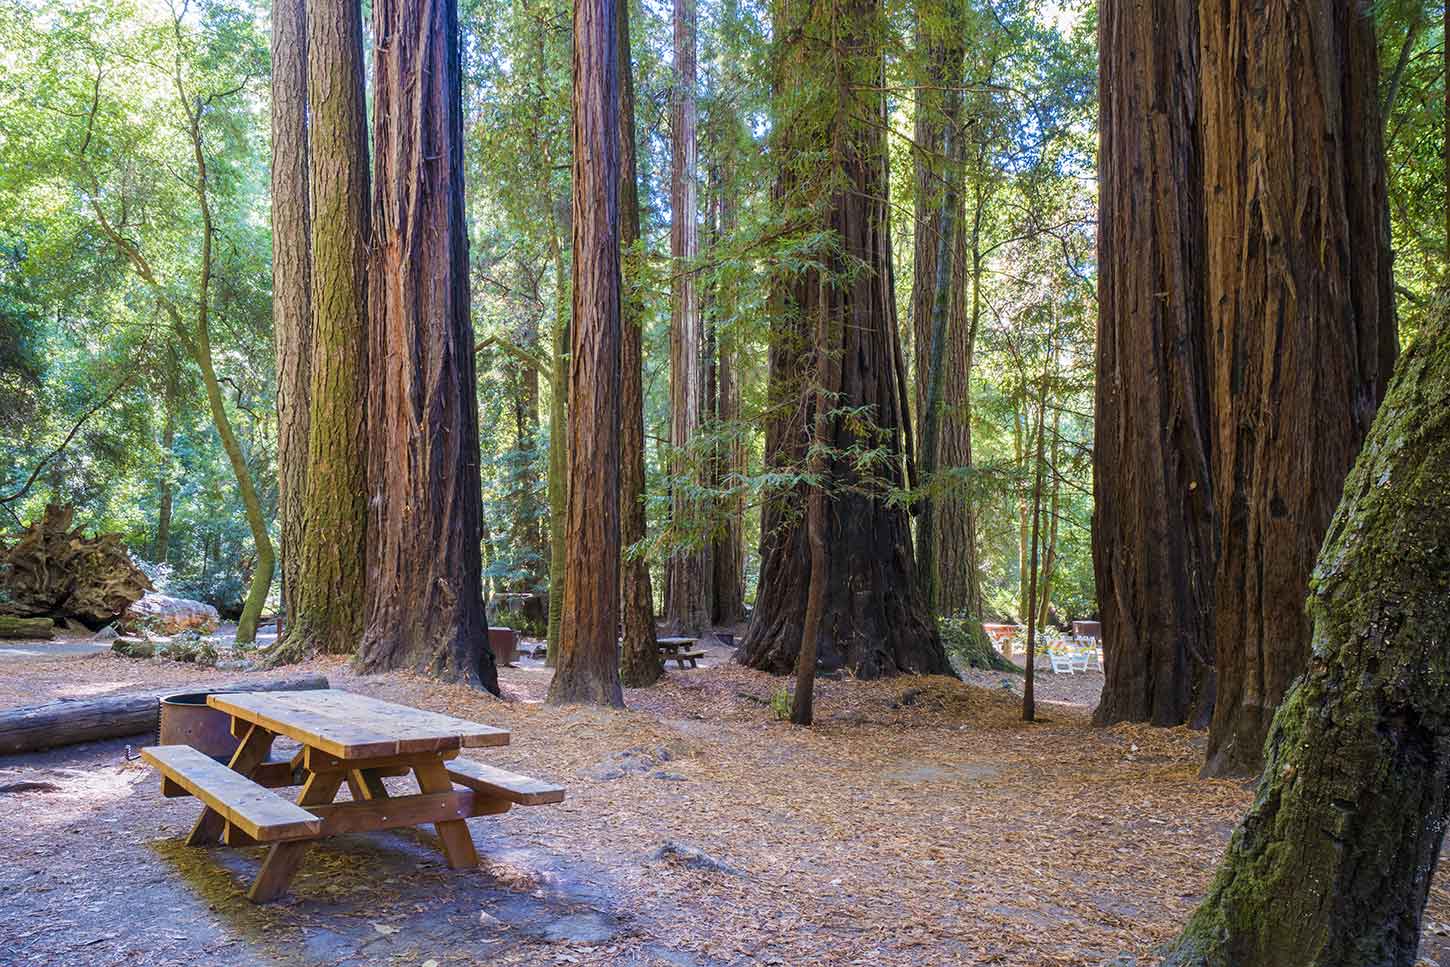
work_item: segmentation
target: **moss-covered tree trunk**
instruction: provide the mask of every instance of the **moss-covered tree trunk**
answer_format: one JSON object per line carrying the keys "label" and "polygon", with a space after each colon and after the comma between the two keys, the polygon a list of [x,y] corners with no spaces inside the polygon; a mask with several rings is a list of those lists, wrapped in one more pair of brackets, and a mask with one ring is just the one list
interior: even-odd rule
{"label": "moss-covered tree trunk", "polygon": [[458,16],[456,1],[378,0],[373,5],[375,43],[373,228],[369,280],[369,326],[367,623],[356,661],[366,671],[407,668],[498,692],[496,665],[488,643],[482,591],[480,538],[481,481],[463,177],[463,137]]}
{"label": "moss-covered tree trunk", "polygon": [[357,649],[365,621],[365,556],[368,497],[366,425],[369,196],[366,108],[363,87],[362,29],[360,7],[348,0],[313,0],[307,4],[309,129],[307,146],[311,210],[311,314],[305,494],[300,546],[295,547],[285,640],[278,651],[279,660],[318,651],[344,655]]}
{"label": "moss-covered tree trunk", "polygon": [[[1342,0],[1306,0],[1281,5],[1206,3],[1199,7],[1207,256],[1205,300],[1211,350],[1212,478],[1219,551],[1214,592],[1217,691],[1205,772],[1216,775],[1256,773],[1273,712],[1309,658],[1310,627],[1301,605],[1312,567],[1349,470],[1385,389],[1397,347],[1387,228],[1376,43],[1371,7]],[[1120,258],[1140,261],[1143,253],[1124,251]]]}
{"label": "moss-covered tree trunk", "polygon": [[1232,840],[1210,891],[1174,945],[1166,963],[1177,967],[1407,967],[1416,962],[1422,915],[1450,810],[1450,615],[1446,607],[1446,575],[1450,573],[1450,325],[1442,305],[1440,318],[1422,333],[1402,361],[1349,480],[1313,573],[1308,611],[1314,631],[1307,673],[1278,710],[1265,745],[1265,765],[1254,803]]}
{"label": "moss-covered tree trunk", "polygon": [[635,138],[635,115],[628,0],[617,0],[615,7],[618,50],[620,171],[620,236],[622,285],[621,314],[620,542],[623,554],[621,577],[622,642],[620,675],[623,686],[643,687],[656,683],[663,675],[663,664],[658,651],[649,565],[643,554],[629,554],[630,548],[644,540],[646,531],[642,349],[643,299],[636,280],[629,275],[641,233],[641,223]]}
{"label": "moss-covered tree trunk", "polygon": [[308,120],[307,85],[308,55],[305,0],[274,0],[272,11],[272,73],[271,122],[272,142],[273,316],[276,369],[278,516],[280,531],[283,606],[288,615],[296,613],[293,596],[299,582],[298,573],[304,525],[308,444],[312,310],[311,304],[310,205],[308,187]]}

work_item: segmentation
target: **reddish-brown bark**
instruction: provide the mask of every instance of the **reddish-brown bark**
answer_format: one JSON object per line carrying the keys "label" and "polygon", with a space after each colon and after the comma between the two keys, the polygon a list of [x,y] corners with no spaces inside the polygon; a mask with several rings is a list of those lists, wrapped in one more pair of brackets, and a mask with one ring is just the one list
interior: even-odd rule
{"label": "reddish-brown bark", "polygon": [[1220,775],[1257,771],[1271,718],[1292,681],[1306,670],[1311,628],[1304,607],[1308,579],[1344,482],[1383,395],[1397,349],[1388,246],[1376,44],[1371,10],[1359,4],[1312,0],[1289,4],[1208,3],[1201,7],[1204,176],[1207,223],[1206,308],[1212,350],[1213,490],[1221,540],[1214,599],[1218,687],[1205,772]]}
{"label": "reddish-brown bark", "polygon": [[455,0],[376,0],[373,8],[376,49],[374,112],[374,225],[370,281],[369,498],[367,628],[357,659],[369,671],[405,667],[497,691],[496,669],[487,641],[481,594],[479,450],[465,224],[457,9]]}
{"label": "reddish-brown bark", "polygon": [[1210,458],[1209,366],[1203,303],[1204,227],[1201,148],[1198,131],[1198,4],[1189,0],[1157,0],[1145,5],[1110,0],[1099,7],[1100,91],[1099,321],[1094,466],[1094,567],[1104,638],[1106,681],[1095,719],[1103,725],[1121,721],[1205,725],[1212,708],[1214,528]]}
{"label": "reddish-brown bark", "polygon": [[617,646],[620,582],[620,393],[621,333],[619,219],[619,89],[616,0],[577,0],[574,7],[573,226],[573,278],[570,374],[569,379],[567,554],[560,646],[547,698],[552,704],[583,703],[623,706]]}

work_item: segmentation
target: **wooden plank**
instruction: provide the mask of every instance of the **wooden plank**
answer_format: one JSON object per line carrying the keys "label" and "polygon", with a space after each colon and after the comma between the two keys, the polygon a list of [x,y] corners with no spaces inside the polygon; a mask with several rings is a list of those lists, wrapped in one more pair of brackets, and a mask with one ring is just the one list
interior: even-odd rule
{"label": "wooden plank", "polygon": [[385,769],[391,771],[401,769],[400,775],[411,771],[414,764],[421,758],[438,758],[449,760],[457,756],[460,750],[452,749],[430,754],[415,754],[393,755],[380,757],[344,759],[314,748],[308,747],[303,750],[302,762],[303,768],[313,772],[332,771],[355,769]]}
{"label": "wooden plank", "polygon": [[[311,841],[306,838],[275,843],[271,846],[248,896],[255,904],[269,902],[283,895],[304,858]],[[297,799],[298,807],[318,807],[331,803],[342,782],[341,772],[313,773],[304,785]]]}
{"label": "wooden plank", "polygon": [[247,679],[219,684],[201,683],[188,686],[184,684],[99,698],[69,699],[0,712],[0,755],[42,750],[74,743],[146,733],[155,734],[158,726],[159,700],[163,697],[187,692],[260,691],[275,689],[325,689],[329,683],[324,676],[306,676],[270,681]]}
{"label": "wooden plank", "polygon": [[[477,851],[465,821],[459,820],[434,822],[434,827],[450,867],[456,869],[473,868],[478,865]],[[452,793],[452,784],[442,760],[435,760],[415,764],[414,771],[422,793]]]}
{"label": "wooden plank", "polygon": [[[268,757],[275,737],[273,733],[255,726],[249,726],[233,754],[228,767],[243,776],[250,776],[257,765]],[[186,841],[188,846],[199,846],[214,843],[225,834],[226,822],[224,813],[205,805]],[[163,775],[163,796],[166,791],[167,781]]]}
{"label": "wooden plank", "polygon": [[448,775],[453,781],[484,794],[501,797],[519,805],[537,805],[558,803],[563,801],[565,794],[564,787],[530,777],[512,773],[471,760],[457,759],[447,767]]}
{"label": "wooden plank", "polygon": [[506,745],[510,734],[505,730],[449,716],[387,702],[349,692],[329,689],[308,693],[304,700],[292,695],[239,693],[211,697],[212,706],[255,722],[341,759],[379,758],[396,755],[443,752],[464,746],[475,747]]}
{"label": "wooden plank", "polygon": [[206,804],[209,811],[232,823],[257,840],[265,842],[304,836],[317,836],[321,823],[311,814],[255,783],[247,777],[187,746],[146,747],[142,753],[151,763]]}
{"label": "wooden plank", "polygon": [[509,801],[468,790],[456,790],[450,792],[432,793],[373,800],[342,802],[310,809],[322,820],[322,836],[377,831],[432,823],[451,826],[473,816],[502,814],[512,806]]}

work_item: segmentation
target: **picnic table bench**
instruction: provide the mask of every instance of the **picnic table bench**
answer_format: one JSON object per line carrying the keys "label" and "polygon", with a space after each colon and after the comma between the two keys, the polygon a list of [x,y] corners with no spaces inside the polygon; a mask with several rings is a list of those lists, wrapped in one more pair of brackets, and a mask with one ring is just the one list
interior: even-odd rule
{"label": "picnic table bench", "polygon": [[678,636],[657,637],[657,644],[661,654],[666,662],[672,659],[676,660],[679,668],[685,668],[687,660],[690,668],[698,668],[697,660],[705,656],[705,652],[691,648],[698,642],[698,638]]}
{"label": "picnic table bench", "polygon": [[[188,845],[270,846],[248,896],[255,902],[266,902],[283,895],[312,842],[330,835],[432,824],[451,868],[472,868],[479,863],[466,818],[503,813],[514,805],[541,805],[563,801],[563,787],[458,757],[462,748],[498,747],[509,743],[509,731],[338,690],[303,692],[244,692],[209,695],[208,705],[230,715],[232,732],[242,740],[227,766],[184,744],[143,748],[142,755],[161,772],[163,796],[195,796],[204,808],[186,841]],[[391,796],[381,779],[414,773],[420,790],[418,795]],[[271,748],[277,736],[285,736],[303,745],[291,758],[273,757]],[[300,784],[295,803],[271,790]],[[351,801],[333,802],[344,782],[349,786]]]}

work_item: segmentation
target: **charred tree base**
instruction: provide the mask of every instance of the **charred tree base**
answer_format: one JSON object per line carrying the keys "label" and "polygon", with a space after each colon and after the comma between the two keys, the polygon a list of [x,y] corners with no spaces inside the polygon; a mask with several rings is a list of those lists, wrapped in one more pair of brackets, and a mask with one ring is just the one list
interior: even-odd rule
{"label": "charred tree base", "polygon": [[494,656],[487,642],[487,629],[480,635],[472,635],[455,629],[442,632],[431,638],[420,635],[415,643],[400,635],[371,633],[365,634],[352,665],[360,674],[375,674],[396,670],[412,671],[441,681],[460,684],[487,691],[497,696],[501,695]]}

